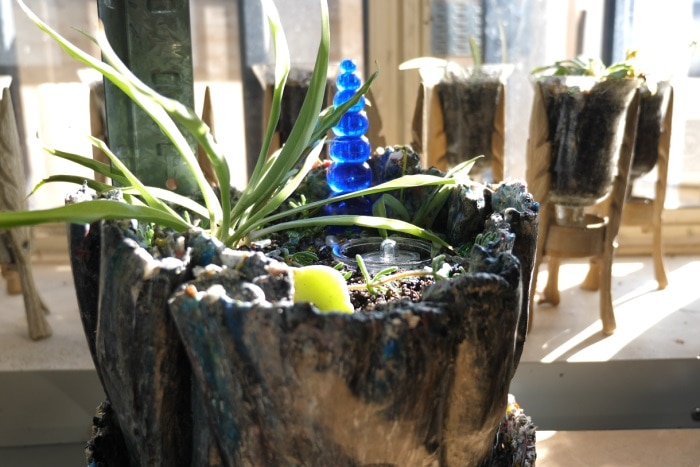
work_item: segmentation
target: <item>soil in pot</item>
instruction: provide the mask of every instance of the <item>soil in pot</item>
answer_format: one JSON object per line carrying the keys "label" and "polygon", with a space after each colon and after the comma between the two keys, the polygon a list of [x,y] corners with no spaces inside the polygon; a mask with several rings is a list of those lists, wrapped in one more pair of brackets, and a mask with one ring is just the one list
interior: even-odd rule
{"label": "soil in pot", "polygon": [[652,93],[649,89],[643,88],[640,92],[640,104],[639,117],[630,176],[631,180],[635,180],[651,171],[657,163],[660,136],[663,130],[663,124],[667,109],[670,95],[670,85],[668,81],[658,83],[656,91]]}
{"label": "soil in pot", "polygon": [[611,187],[615,174],[624,132],[626,112],[639,84],[636,79],[607,80],[599,81],[591,77],[548,77],[536,80],[541,87],[547,113],[549,136],[552,149],[550,202],[566,206],[588,206],[594,204],[605,196]]}
{"label": "soil in pot", "polygon": [[462,162],[480,155],[485,156],[476,161],[472,173],[476,176],[492,165],[492,137],[497,106],[499,101],[502,97],[502,82],[497,79],[456,79],[444,80],[435,85],[435,91],[439,99],[443,115],[444,127],[446,138],[446,151],[442,158],[446,159],[448,167],[452,167]]}

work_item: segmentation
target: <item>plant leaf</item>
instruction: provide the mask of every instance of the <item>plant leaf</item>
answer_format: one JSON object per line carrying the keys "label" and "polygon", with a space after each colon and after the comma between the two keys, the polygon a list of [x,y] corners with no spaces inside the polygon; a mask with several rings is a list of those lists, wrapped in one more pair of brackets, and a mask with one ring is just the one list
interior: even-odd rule
{"label": "plant leaf", "polygon": [[[208,212],[205,206],[198,203],[192,199],[169,190],[157,187],[147,186],[145,188],[154,196],[162,201],[177,205],[193,212],[203,219],[208,219]],[[136,195],[140,194],[136,188],[131,187],[122,188],[123,194]]]}
{"label": "plant leaf", "polygon": [[78,185],[82,185],[86,183],[88,187],[97,192],[100,193],[106,192],[114,188],[113,186],[80,176],[68,175],[54,175],[46,178],[37,183],[36,185],[27,197],[31,197],[33,195],[42,187],[46,184],[59,182],[60,183],[72,183]]}
{"label": "plant leaf", "polygon": [[[101,23],[95,41],[101,49],[104,58],[113,68],[116,72],[105,76],[125,93],[143,110],[149,115],[173,144],[187,166],[201,192],[208,210],[210,223],[213,232],[216,236],[220,228],[225,236],[227,229],[222,229],[223,217],[223,209],[217,197],[205,176],[189,143],[175,123],[168,109],[174,114],[181,117],[185,116],[184,121],[193,126],[193,134],[210,147],[204,150],[214,163],[222,187],[230,186],[230,177],[228,177],[228,169],[221,171],[222,165],[226,165],[221,157],[213,157],[217,151],[211,151],[213,142],[208,126],[201,121],[193,112],[177,101],[161,95],[146,85],[128,69],[111,47]],[[202,132],[206,133],[210,136],[202,139]]]}
{"label": "plant leaf", "polygon": [[121,171],[115,168],[110,165],[96,160],[91,157],[84,156],[59,150],[48,148],[43,148],[46,152],[52,155],[78,164],[111,179],[116,183],[120,185],[129,185],[128,181]]}
{"label": "plant leaf", "polygon": [[280,212],[260,220],[250,227],[251,231],[265,224],[293,215],[298,214],[303,211],[319,208],[327,204],[346,200],[361,196],[366,196],[400,189],[434,185],[451,185],[456,183],[455,178],[447,178],[423,174],[417,174],[413,175],[406,175],[366,189],[329,198],[309,203],[299,207]]}
{"label": "plant leaf", "polygon": [[407,221],[410,219],[410,215],[408,211],[400,200],[393,196],[387,193],[385,193],[379,198],[378,202],[381,201],[385,205],[384,209],[385,213],[379,216],[386,217],[386,206],[389,206],[394,212],[395,217],[401,220]]}
{"label": "plant leaf", "polygon": [[376,71],[366,81],[356,92],[350,99],[338,106],[331,106],[325,109],[320,115],[317,127],[312,136],[311,141],[316,141],[326,136],[329,130],[338,123],[347,110],[358,102],[361,96],[365,95],[369,90],[372,83],[377,77],[380,72]]}
{"label": "plant leaf", "polygon": [[275,55],[275,62],[274,83],[271,107],[266,130],[256,165],[250,179],[250,185],[256,185],[260,181],[265,163],[269,152],[271,143],[279,118],[281,111],[282,97],[284,89],[291,67],[291,62],[287,42],[278,12],[274,4],[271,0],[262,0],[263,10],[267,18],[270,29]]}
{"label": "plant leaf", "polygon": [[[321,1],[321,38],[312,75],[309,83],[308,90],[294,125],[275,162],[263,176],[253,184],[249,184],[250,189],[245,191],[236,205],[232,214],[232,218],[245,217],[244,213],[248,214],[256,211],[258,207],[263,206],[269,202],[270,198],[277,188],[285,183],[291,171],[304,159],[315,142],[312,138],[315,134],[316,129],[327,86],[327,75],[329,59],[330,41],[328,6],[325,1]],[[239,236],[244,237],[246,232],[241,232]]]}
{"label": "plant leaf", "polygon": [[[230,238],[229,245],[234,244],[244,236],[244,234],[250,230],[250,226],[254,226],[261,219],[278,209],[280,205],[292,195],[313,167],[317,160],[323,146],[323,142],[318,142],[306,158],[302,167],[298,170],[296,174],[290,177],[284,185],[282,185],[269,202],[254,213],[243,225],[239,226],[238,231]],[[307,205],[302,205],[301,208]]]}
{"label": "plant leaf", "polygon": [[[426,200],[417,211],[412,220],[413,223],[427,227],[431,227],[436,217],[449,197],[453,186],[439,186],[432,190],[428,195]],[[449,170],[445,175],[445,179],[451,179],[465,184],[469,179],[468,174],[477,159],[484,156],[478,156],[470,160],[462,162]]]}
{"label": "plant leaf", "polygon": [[165,227],[170,227],[181,232],[193,226],[180,218],[172,216],[161,210],[146,206],[133,205],[113,200],[97,199],[43,210],[21,211],[6,211],[0,212],[0,229],[7,229],[16,227],[34,225],[53,222],[60,223],[69,223],[86,224],[101,220],[114,220],[133,219],[157,223]]}
{"label": "plant leaf", "polygon": [[178,214],[168,206],[152,194],[146,187],[126,166],[116,155],[114,155],[104,142],[94,137],[90,137],[91,141],[107,156],[115,167],[123,173],[125,177],[138,192],[148,206],[162,211],[174,217],[181,218]]}
{"label": "plant leaf", "polygon": [[424,239],[440,246],[453,250],[451,246],[440,237],[427,230],[406,222],[395,219],[383,218],[368,216],[339,215],[335,216],[324,216],[295,220],[272,225],[250,233],[249,237],[252,240],[259,238],[263,238],[271,233],[291,229],[296,229],[315,226],[335,225],[356,226],[369,228],[390,230],[407,234]]}
{"label": "plant leaf", "polygon": [[[216,196],[198,164],[191,147],[166,111],[149,94],[145,94],[143,89],[150,89],[138,80],[132,82],[130,78],[136,78],[129,71],[126,75],[119,72],[115,67],[96,58],[81,50],[45,23],[28,8],[22,1],[18,0],[18,4],[28,17],[43,31],[57,42],[69,56],[98,71],[128,96],[149,115],[171,141],[184,160],[202,192],[209,214],[209,218],[213,229],[222,222],[222,209]],[[97,39],[85,33],[83,34],[101,47],[104,59],[113,64],[117,64],[124,70],[129,70],[119,59],[107,41],[103,28],[100,23]]]}

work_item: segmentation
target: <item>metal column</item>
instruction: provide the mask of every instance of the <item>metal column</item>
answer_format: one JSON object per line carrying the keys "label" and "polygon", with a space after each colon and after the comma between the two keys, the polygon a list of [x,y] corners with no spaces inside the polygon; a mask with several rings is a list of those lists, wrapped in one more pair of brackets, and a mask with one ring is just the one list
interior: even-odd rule
{"label": "metal column", "polygon": [[[142,0],[136,1],[98,0],[98,14],[104,25],[108,39],[119,56],[135,75],[162,94],[176,99],[189,107],[194,107],[193,72],[189,0]],[[105,92],[107,127],[110,148],[146,185],[169,188],[183,194],[191,194],[198,188],[183,161],[167,138],[155,123],[123,93],[111,83],[105,81]],[[194,138],[187,135],[190,145],[195,148]]]}

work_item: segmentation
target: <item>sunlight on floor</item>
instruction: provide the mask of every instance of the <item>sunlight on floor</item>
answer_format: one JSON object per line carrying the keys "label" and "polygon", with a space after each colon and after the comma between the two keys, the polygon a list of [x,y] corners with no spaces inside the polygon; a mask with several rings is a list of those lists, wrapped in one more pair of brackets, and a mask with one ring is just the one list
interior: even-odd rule
{"label": "sunlight on floor", "polygon": [[[569,357],[566,361],[608,361],[624,347],[667,317],[698,299],[697,291],[698,277],[700,277],[700,262],[691,262],[669,274],[669,282],[673,284],[671,293],[656,293],[656,281],[648,281],[636,290],[614,301],[615,313],[618,327],[615,334],[592,345]],[[596,329],[601,329],[599,320],[596,324]]]}
{"label": "sunlight on floor", "polygon": [[700,453],[699,435],[697,430],[627,430],[605,431],[543,431],[537,430],[537,467],[579,466],[584,467],[640,467],[659,466],[694,467],[699,465],[697,460]]}
{"label": "sunlight on floor", "polygon": [[[605,361],[617,358],[694,358],[700,355],[700,343],[693,337],[693,331],[700,323],[700,290],[697,279],[700,275],[700,261],[696,258],[671,258],[667,260],[669,286],[664,290],[657,289],[650,258],[619,258],[613,265],[613,299],[617,328],[612,336],[604,336],[601,331],[602,325],[599,316],[599,293],[582,290],[578,287],[588,271],[587,260],[564,262],[560,269],[560,283],[561,303],[555,307],[535,304],[533,330],[528,336],[526,360],[543,362],[564,361],[575,362]],[[547,278],[546,265],[539,270],[538,283],[543,288]],[[670,349],[671,355],[663,354]]]}

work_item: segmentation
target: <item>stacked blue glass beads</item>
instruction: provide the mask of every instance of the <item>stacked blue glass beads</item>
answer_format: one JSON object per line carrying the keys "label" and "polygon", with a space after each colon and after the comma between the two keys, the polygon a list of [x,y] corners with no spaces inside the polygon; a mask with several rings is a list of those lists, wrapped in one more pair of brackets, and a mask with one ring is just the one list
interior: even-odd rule
{"label": "stacked blue glass beads", "polygon": [[[372,171],[366,161],[369,159],[371,151],[370,143],[364,135],[368,128],[368,119],[364,111],[365,99],[363,95],[341,118],[337,125],[332,128],[335,137],[330,144],[329,154],[332,161],[327,174],[327,182],[334,195],[352,192],[367,188],[372,184]],[[356,65],[353,60],[345,59],[340,63],[339,72],[336,81],[337,92],[334,98],[334,105],[339,106],[352,98],[363,82],[356,72]]]}

